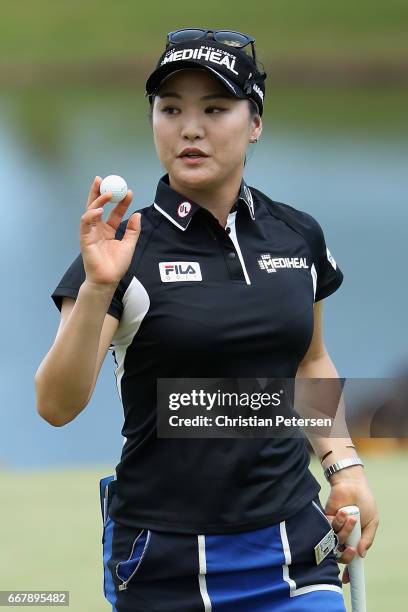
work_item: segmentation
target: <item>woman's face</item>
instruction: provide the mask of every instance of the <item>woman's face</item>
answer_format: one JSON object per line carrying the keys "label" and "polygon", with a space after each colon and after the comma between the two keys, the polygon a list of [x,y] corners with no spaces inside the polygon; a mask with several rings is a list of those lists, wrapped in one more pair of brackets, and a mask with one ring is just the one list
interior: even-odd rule
{"label": "woman's face", "polygon": [[[242,176],[246,150],[250,140],[259,137],[262,127],[261,119],[258,115],[251,117],[248,99],[239,99],[231,95],[221,82],[202,69],[189,69],[177,72],[168,77],[161,87],[154,101],[152,116],[152,124],[155,144],[159,159],[169,174],[175,186],[205,189],[215,188],[227,179]],[[187,147],[199,149],[206,156],[196,157],[180,156]]]}

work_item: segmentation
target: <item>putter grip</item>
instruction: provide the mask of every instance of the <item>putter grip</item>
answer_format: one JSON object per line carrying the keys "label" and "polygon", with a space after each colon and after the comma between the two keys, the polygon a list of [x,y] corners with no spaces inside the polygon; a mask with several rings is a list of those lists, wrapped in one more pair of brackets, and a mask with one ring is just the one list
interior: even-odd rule
{"label": "putter grip", "polygon": [[[348,569],[350,581],[350,592],[352,608],[352,612],[366,612],[365,581],[363,560],[357,553],[353,559],[348,565]],[[356,506],[347,506],[340,509],[351,516],[355,517],[357,521],[350,535],[347,540],[347,545],[354,547],[356,547],[361,537],[361,529],[359,508]]]}

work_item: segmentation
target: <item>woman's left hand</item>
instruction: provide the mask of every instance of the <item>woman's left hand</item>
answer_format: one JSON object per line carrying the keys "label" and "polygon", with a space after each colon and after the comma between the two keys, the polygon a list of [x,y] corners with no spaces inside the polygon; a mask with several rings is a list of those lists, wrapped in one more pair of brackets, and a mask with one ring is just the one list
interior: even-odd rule
{"label": "woman's left hand", "polygon": [[[330,477],[331,491],[325,507],[325,512],[339,540],[340,549],[342,554],[338,561],[342,563],[349,563],[357,553],[363,558],[366,554],[367,550],[371,547],[379,524],[379,518],[377,506],[363,470],[362,466],[353,466],[339,471]],[[361,538],[356,548],[346,545],[346,541],[356,523],[356,519],[339,510],[343,506],[355,505],[359,507],[361,524]],[[342,580],[344,584],[349,582],[347,567],[343,573]]]}

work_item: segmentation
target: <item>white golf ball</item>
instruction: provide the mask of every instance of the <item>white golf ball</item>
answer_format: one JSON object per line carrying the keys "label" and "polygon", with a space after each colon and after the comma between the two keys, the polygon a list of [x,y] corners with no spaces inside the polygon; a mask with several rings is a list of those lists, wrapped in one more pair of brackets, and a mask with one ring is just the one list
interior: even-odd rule
{"label": "white golf ball", "polygon": [[109,175],[104,178],[101,183],[100,188],[100,194],[102,195],[108,191],[112,191],[112,197],[109,202],[117,203],[121,201],[127,194],[128,188],[126,181],[121,177],[117,175]]}

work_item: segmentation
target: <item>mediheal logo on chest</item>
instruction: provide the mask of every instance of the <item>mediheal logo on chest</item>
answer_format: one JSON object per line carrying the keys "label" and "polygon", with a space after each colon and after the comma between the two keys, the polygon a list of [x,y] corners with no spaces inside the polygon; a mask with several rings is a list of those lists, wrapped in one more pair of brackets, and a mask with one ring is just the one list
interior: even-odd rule
{"label": "mediheal logo on chest", "polygon": [[159,262],[160,275],[162,282],[198,281],[202,281],[200,265],[198,262],[190,262],[180,261],[178,262]]}
{"label": "mediheal logo on chest", "polygon": [[308,267],[306,260],[306,258],[298,258],[294,257],[290,258],[285,257],[283,258],[275,258],[270,255],[272,254],[262,254],[258,262],[260,268],[268,273],[275,273],[280,268],[303,268],[307,269]]}

